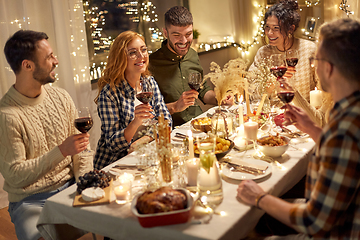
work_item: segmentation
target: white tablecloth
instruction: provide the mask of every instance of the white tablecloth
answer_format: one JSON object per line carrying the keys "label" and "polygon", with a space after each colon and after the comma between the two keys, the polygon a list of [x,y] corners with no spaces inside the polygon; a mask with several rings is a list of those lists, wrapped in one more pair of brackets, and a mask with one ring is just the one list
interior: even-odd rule
{"label": "white tablecloth", "polygon": [[[75,228],[61,225],[63,227],[61,231],[56,229],[57,224],[67,224],[75,227],[81,229],[115,239],[210,239],[240,239],[246,236],[249,231],[253,229],[260,218],[264,213],[263,211],[247,205],[236,198],[237,188],[240,181],[223,177],[223,189],[224,199],[222,203],[217,207],[216,211],[221,211],[225,212],[225,216],[214,215],[211,221],[207,224],[196,224],[193,222],[175,225],[150,228],[145,228],[141,227],[134,215],[131,213],[130,204],[123,205],[119,205],[114,202],[108,204],[95,206],[75,207],[72,206],[76,190],[76,186],[74,185],[48,199],[41,214],[38,224],[38,228],[45,239],[71,239],[64,235],[75,232]],[[286,153],[280,158],[275,160],[281,163],[282,168],[273,165],[271,174],[264,178],[256,180],[265,191],[275,196],[279,196],[287,191],[297,183],[306,173],[308,154],[304,151],[290,147]],[[296,144],[296,148],[301,148],[309,150],[314,146],[314,142],[311,140]],[[129,155],[117,162],[128,163],[139,161],[137,155]],[[188,129],[184,126],[173,131],[180,131],[184,133]],[[254,150],[248,150],[245,155],[251,155]],[[234,149],[230,154],[244,154],[242,153],[236,153]]]}

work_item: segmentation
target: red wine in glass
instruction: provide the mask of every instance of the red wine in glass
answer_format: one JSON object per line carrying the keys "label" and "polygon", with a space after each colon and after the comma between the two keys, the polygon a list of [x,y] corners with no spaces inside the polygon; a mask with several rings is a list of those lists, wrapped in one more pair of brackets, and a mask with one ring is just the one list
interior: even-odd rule
{"label": "red wine in glass", "polygon": [[80,132],[85,133],[89,131],[92,127],[93,125],[93,121],[91,117],[82,117],[75,119],[75,126]]}
{"label": "red wine in glass", "polygon": [[271,67],[270,70],[273,75],[278,79],[282,78],[282,76],[286,73],[287,69],[287,67],[285,66],[280,66],[278,67]]}
{"label": "red wine in glass", "polygon": [[141,92],[137,94],[136,93],[136,98],[143,103],[146,104],[150,102],[153,96],[153,92]]}
{"label": "red wine in glass", "polygon": [[288,66],[295,67],[296,66],[298,62],[298,58],[287,58],[286,61]]}
{"label": "red wine in glass", "polygon": [[286,104],[291,102],[293,99],[295,95],[295,93],[291,91],[286,91],[282,92],[278,92],[277,95],[280,100]]}
{"label": "red wine in glass", "polygon": [[200,83],[190,82],[188,84],[191,89],[198,91],[200,88],[201,84]]}

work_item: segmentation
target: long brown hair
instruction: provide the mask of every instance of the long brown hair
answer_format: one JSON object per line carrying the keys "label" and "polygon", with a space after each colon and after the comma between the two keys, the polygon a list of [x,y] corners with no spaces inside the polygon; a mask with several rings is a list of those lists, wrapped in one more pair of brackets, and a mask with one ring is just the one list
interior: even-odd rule
{"label": "long brown hair", "polygon": [[[142,39],[145,43],[145,39],[139,34],[135,32],[131,31],[125,31],[118,35],[113,42],[110,49],[109,53],[106,67],[103,71],[101,76],[98,82],[98,96],[93,100],[97,103],[98,98],[102,89],[103,89],[105,85],[110,84],[111,90],[118,86],[121,81],[125,81],[125,71],[128,63],[127,56],[127,48],[130,42],[137,38]],[[145,77],[150,75],[147,65],[145,72],[140,75]]]}

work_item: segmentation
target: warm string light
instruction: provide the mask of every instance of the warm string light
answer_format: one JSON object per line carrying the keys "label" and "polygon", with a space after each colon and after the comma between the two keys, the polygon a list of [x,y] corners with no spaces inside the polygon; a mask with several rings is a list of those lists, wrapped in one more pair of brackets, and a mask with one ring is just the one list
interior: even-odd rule
{"label": "warm string light", "polygon": [[[320,0],[316,0],[316,1],[311,0],[309,1],[305,1],[305,4],[307,8],[315,6],[320,4]],[[304,28],[301,29],[301,30],[303,33],[303,35],[307,36],[309,40],[315,39],[315,37],[309,36],[310,33]],[[303,9],[302,10],[301,6],[299,10],[302,11]],[[320,17],[317,18],[319,22],[320,18]]]}
{"label": "warm string light", "polygon": [[264,24],[263,18],[268,7],[266,5],[263,9],[261,5],[258,5],[259,8],[262,8],[257,18],[259,25],[257,32],[252,38],[254,40],[250,41],[245,42],[243,39],[240,43],[235,42],[231,36],[224,37],[224,41],[213,43],[200,43],[199,48],[199,52],[212,50],[215,49],[226,47],[236,47],[239,51],[243,51],[247,56],[249,53],[249,49],[253,47],[255,44],[259,44],[259,38],[263,37],[264,35],[264,29],[263,27],[265,23]]}
{"label": "warm string light", "polygon": [[320,4],[320,0],[314,0],[316,1],[311,0],[309,1],[305,1],[306,6],[308,7],[315,6]]}
{"label": "warm string light", "polygon": [[350,5],[347,4],[347,0],[342,0],[340,4],[339,5],[339,9],[343,11],[347,14],[347,17],[349,17],[349,15],[354,14],[354,12],[347,9],[350,8]]}

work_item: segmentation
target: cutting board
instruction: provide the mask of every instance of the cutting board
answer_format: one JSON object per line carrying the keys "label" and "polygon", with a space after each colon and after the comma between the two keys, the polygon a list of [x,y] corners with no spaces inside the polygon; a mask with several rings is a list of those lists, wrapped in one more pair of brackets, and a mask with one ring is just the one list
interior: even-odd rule
{"label": "cutting board", "polygon": [[75,196],[73,203],[73,207],[85,206],[96,205],[105,204],[110,203],[110,198],[112,186],[112,180],[111,180],[108,187],[107,187],[103,189],[105,192],[105,196],[102,198],[94,201],[88,202],[83,200],[81,196],[81,194],[77,193]]}

